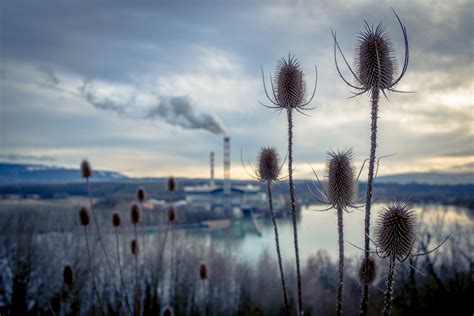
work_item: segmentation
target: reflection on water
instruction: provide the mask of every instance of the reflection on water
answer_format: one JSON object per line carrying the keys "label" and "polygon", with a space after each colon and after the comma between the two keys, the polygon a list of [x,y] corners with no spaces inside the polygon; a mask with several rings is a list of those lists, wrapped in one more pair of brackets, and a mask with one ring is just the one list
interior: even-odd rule
{"label": "reflection on water", "polygon": [[[197,228],[183,230],[179,233],[188,241],[202,240],[208,245],[212,244],[223,251],[230,252],[239,260],[255,264],[263,251],[267,250],[271,255],[275,255],[275,248],[273,228],[270,219],[260,219],[259,223],[261,234],[255,229],[251,219],[242,219],[231,222],[226,228],[221,226],[215,229]],[[315,205],[303,208],[298,225],[300,254],[304,263],[309,256],[321,249],[326,249],[331,256],[336,257],[337,247],[336,215],[334,210],[323,212],[316,211],[322,207]],[[474,222],[467,209],[452,206],[434,205],[415,205],[413,208],[421,223],[427,224],[430,230],[440,231],[445,234],[454,233],[456,225],[467,226],[474,226]],[[364,211],[354,210],[353,212],[344,214],[344,231],[346,240],[362,247],[363,243]],[[294,260],[292,224],[290,218],[278,219],[283,259],[287,261]],[[362,251],[346,243],[345,248],[346,256],[360,256]],[[371,219],[372,231],[378,213],[384,205],[374,203]]]}

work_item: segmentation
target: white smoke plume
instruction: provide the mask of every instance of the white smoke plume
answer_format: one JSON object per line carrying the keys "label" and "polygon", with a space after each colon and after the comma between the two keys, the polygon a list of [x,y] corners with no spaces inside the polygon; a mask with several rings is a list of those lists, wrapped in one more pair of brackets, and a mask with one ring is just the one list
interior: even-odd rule
{"label": "white smoke plume", "polygon": [[212,114],[200,113],[196,111],[190,98],[186,96],[153,96],[157,101],[146,104],[137,104],[139,97],[135,94],[127,98],[111,95],[103,95],[98,92],[91,83],[86,81],[80,89],[80,92],[87,102],[98,109],[112,111],[122,116],[145,119],[152,119],[160,118],[169,124],[187,129],[199,129],[207,131],[217,135],[226,135],[225,130],[219,118]]}

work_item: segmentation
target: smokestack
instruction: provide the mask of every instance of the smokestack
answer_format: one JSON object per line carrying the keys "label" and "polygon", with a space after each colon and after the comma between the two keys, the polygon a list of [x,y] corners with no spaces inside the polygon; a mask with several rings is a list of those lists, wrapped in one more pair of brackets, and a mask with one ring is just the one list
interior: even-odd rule
{"label": "smokestack", "polygon": [[215,183],[214,178],[214,152],[211,151],[210,154],[210,186],[214,186]]}
{"label": "smokestack", "polygon": [[230,195],[231,190],[230,173],[230,137],[226,136],[225,138],[224,136],[224,181],[223,185],[224,195]]}

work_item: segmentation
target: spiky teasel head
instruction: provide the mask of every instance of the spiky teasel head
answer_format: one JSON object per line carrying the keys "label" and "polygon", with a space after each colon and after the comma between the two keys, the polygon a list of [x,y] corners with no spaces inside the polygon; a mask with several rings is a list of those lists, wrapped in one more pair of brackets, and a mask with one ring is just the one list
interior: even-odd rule
{"label": "spiky teasel head", "polygon": [[131,252],[134,256],[137,256],[139,251],[139,248],[138,243],[136,239],[133,239],[131,242],[130,246]]}
{"label": "spiky teasel head", "polygon": [[63,281],[68,287],[72,287],[74,280],[74,273],[71,267],[72,266],[66,265],[63,270]]}
{"label": "spiky teasel head", "polygon": [[163,309],[162,314],[162,316],[174,316],[174,311],[172,307],[171,306],[167,306]]}
{"label": "spiky teasel head", "polygon": [[356,49],[356,72],[358,79],[358,83],[363,90],[382,89],[387,89],[392,85],[394,78],[394,70],[396,66],[396,61],[393,52],[392,45],[381,23],[375,28],[366,24],[365,30],[360,33],[358,45]]}
{"label": "spiky teasel head", "polygon": [[[371,26],[365,21],[365,30],[361,32],[358,38],[358,44],[355,51],[355,70],[352,69],[342,51],[336,38],[336,32],[332,32],[334,40],[334,59],[339,75],[347,85],[360,92],[354,92],[354,95],[359,95],[367,92],[371,93],[379,90],[385,93],[385,90],[395,92],[400,92],[393,88],[404,76],[408,67],[409,57],[409,49],[407,31],[396,12],[393,10],[401,28],[404,40],[405,48],[405,55],[402,69],[396,79],[395,76],[395,69],[397,64],[391,42],[381,23],[379,23],[377,27]],[[343,58],[346,65],[355,79],[355,84],[350,83],[342,74],[337,61],[337,49]]]}
{"label": "spiky teasel head", "polygon": [[142,187],[140,187],[137,191],[137,198],[139,202],[143,202],[144,201],[146,197],[146,193],[144,188]]}
{"label": "spiky teasel head", "polygon": [[258,164],[257,175],[259,180],[264,181],[277,181],[279,176],[280,170],[278,155],[275,149],[271,147],[263,147],[260,152],[258,158]]}
{"label": "spiky teasel head", "polygon": [[175,179],[172,175],[171,178],[170,176],[167,183],[167,187],[168,191],[172,192],[176,190],[177,186],[177,184]]}
{"label": "spiky teasel head", "polygon": [[333,207],[344,209],[351,206],[355,192],[355,181],[354,172],[352,164],[352,149],[345,149],[347,150],[335,151],[330,151],[328,154],[328,180],[327,184],[328,188],[327,197],[329,202]]}
{"label": "spiky teasel head", "polygon": [[120,215],[116,212],[114,212],[112,216],[112,222],[113,226],[117,228],[118,227],[121,225],[121,219]]}
{"label": "spiky teasel head", "polygon": [[208,271],[206,263],[202,262],[199,267],[199,274],[202,281],[206,280],[208,276]]}
{"label": "spiky teasel head", "polygon": [[87,226],[90,222],[90,217],[89,210],[85,207],[81,207],[79,211],[79,220],[81,225],[83,226]]}
{"label": "spiky teasel head", "polygon": [[140,206],[137,203],[133,203],[130,210],[130,218],[132,223],[134,224],[138,224],[140,221],[141,214],[140,210]]}
{"label": "spiky teasel head", "polygon": [[280,107],[285,109],[292,108],[299,108],[304,102],[306,87],[304,76],[304,74],[296,58],[289,56],[288,59],[281,59],[276,69],[275,84],[276,102]]}
{"label": "spiky teasel head", "polygon": [[359,270],[359,279],[362,284],[364,284],[367,280],[367,284],[372,284],[376,278],[377,268],[374,258],[370,257],[368,257],[366,261],[365,257],[362,262],[361,266]]}
{"label": "spiky teasel head", "polygon": [[167,212],[169,222],[174,222],[176,219],[176,209],[172,206],[170,206],[168,210],[168,214]]}
{"label": "spiky teasel head", "polygon": [[91,165],[87,159],[83,159],[81,163],[80,170],[81,168],[81,176],[84,178],[88,178],[92,176],[92,169]]}
{"label": "spiky teasel head", "polygon": [[399,202],[392,202],[385,207],[379,216],[377,221],[375,235],[381,256],[388,257],[402,261],[406,259],[410,255],[415,239],[416,221],[416,217],[414,213],[407,204]]}

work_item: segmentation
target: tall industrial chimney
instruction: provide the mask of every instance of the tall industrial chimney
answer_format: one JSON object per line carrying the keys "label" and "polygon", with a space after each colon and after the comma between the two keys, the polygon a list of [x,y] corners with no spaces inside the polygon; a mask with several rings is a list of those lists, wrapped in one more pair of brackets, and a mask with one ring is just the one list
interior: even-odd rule
{"label": "tall industrial chimney", "polygon": [[215,185],[214,176],[214,152],[211,151],[210,154],[210,186],[214,186]]}
{"label": "tall industrial chimney", "polygon": [[223,185],[224,195],[230,195],[231,191],[230,169],[230,137],[226,136],[225,138],[224,136],[224,181]]}

